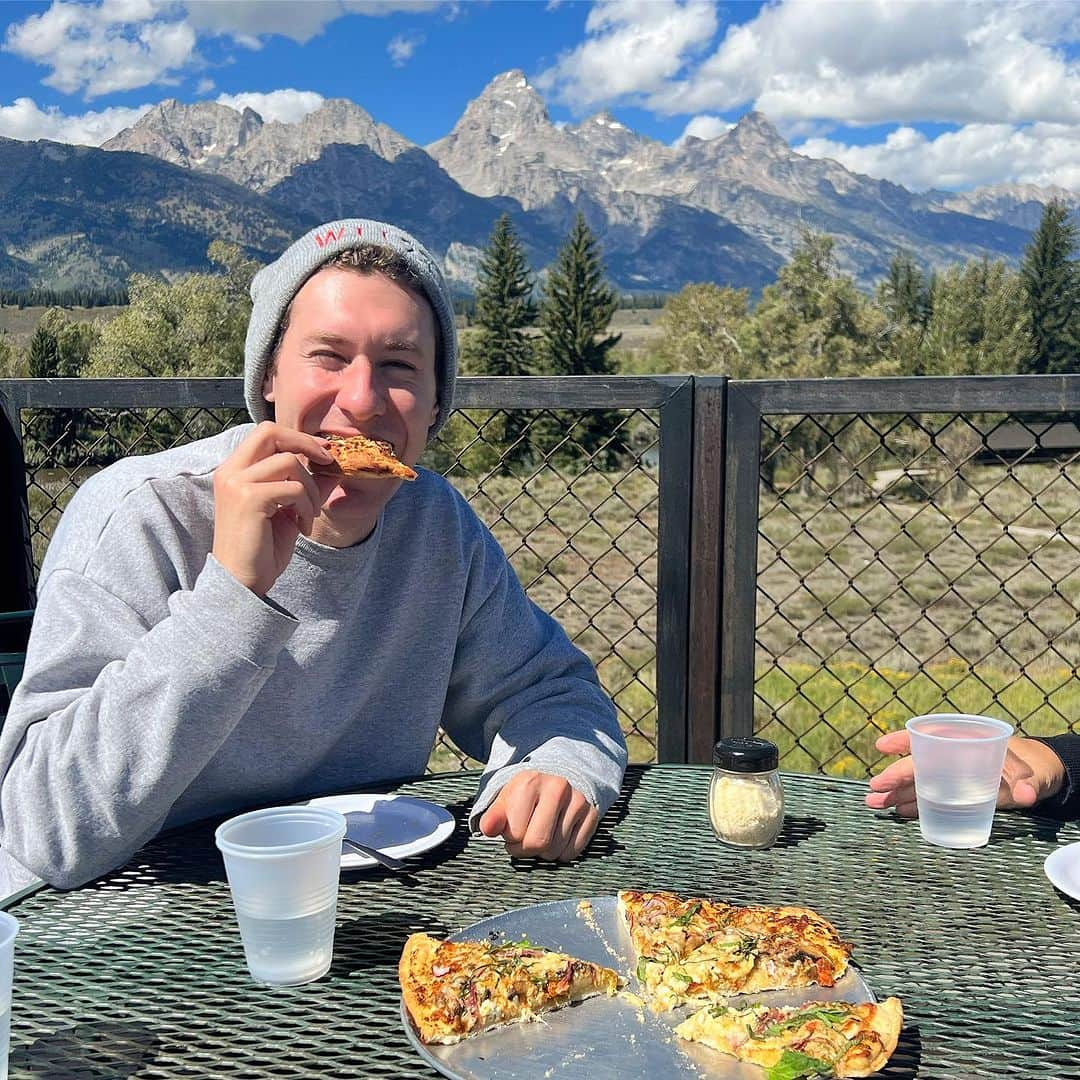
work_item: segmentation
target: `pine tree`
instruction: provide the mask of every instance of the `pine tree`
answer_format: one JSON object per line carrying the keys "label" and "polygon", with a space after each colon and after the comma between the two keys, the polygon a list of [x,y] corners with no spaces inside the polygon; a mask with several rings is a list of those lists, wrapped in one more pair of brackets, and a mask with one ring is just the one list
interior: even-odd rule
{"label": "pine tree", "polygon": [[476,374],[516,376],[530,374],[533,368],[532,345],[526,330],[536,319],[536,306],[532,299],[533,283],[525,255],[508,215],[504,214],[498,220],[481,257],[473,318],[477,331],[470,339],[468,347],[469,371]]}
{"label": "pine tree", "polygon": [[620,338],[619,334],[603,336],[618,306],[618,296],[606,283],[596,239],[580,211],[545,284],[539,322],[543,337],[543,355],[546,373],[562,375],[606,375],[614,372],[609,353]]}
{"label": "pine tree", "polygon": [[1029,369],[1033,349],[1030,315],[1021,275],[1002,262],[984,259],[950,267],[936,277],[931,314],[920,348],[919,372],[930,375],[961,375],[1010,374]]}
{"label": "pine tree", "polygon": [[34,378],[50,378],[58,376],[59,360],[59,343],[56,333],[41,319],[30,341],[28,361],[29,377]]}
{"label": "pine tree", "polygon": [[901,250],[895,253],[889,264],[886,278],[878,285],[878,298],[889,320],[896,325],[905,323],[926,326],[930,312],[930,295],[927,279],[909,251]]}
{"label": "pine tree", "polygon": [[[471,374],[498,376],[519,376],[531,374],[533,370],[533,343],[526,330],[535,320],[537,312],[532,296],[533,282],[525,254],[508,215],[504,214],[497,221],[488,243],[481,256],[473,317],[475,329],[467,336],[462,352],[462,368]],[[505,414],[502,433],[503,449],[502,460],[505,467],[526,461],[529,457],[528,418],[518,409]]]}
{"label": "pine tree", "polygon": [[886,330],[887,354],[897,374],[924,375],[923,343],[932,312],[933,276],[927,276],[909,251],[901,249],[895,253],[890,261],[886,277],[879,282],[876,291],[876,299],[887,320]]}
{"label": "pine tree", "polygon": [[1021,274],[1030,314],[1034,349],[1026,369],[1036,373],[1063,373],[1080,371],[1080,268],[1072,257],[1078,242],[1078,228],[1070,219],[1070,211],[1062,201],[1053,200],[1045,206],[1040,223],[1024,255]]}
{"label": "pine tree", "polygon": [[[542,334],[541,355],[545,375],[610,375],[615,370],[610,353],[622,334],[606,334],[607,329],[618,306],[618,294],[607,284],[597,241],[580,211],[544,286],[539,319]],[[558,416],[560,430],[555,433],[559,443],[566,435],[589,453],[594,464],[611,464],[618,453],[613,439],[621,419],[617,412],[591,412],[583,416],[568,414]]]}

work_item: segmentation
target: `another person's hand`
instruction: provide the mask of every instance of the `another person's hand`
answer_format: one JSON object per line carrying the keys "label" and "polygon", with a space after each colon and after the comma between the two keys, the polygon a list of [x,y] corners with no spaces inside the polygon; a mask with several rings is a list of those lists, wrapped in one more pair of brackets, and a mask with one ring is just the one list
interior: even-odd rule
{"label": "another person's hand", "polygon": [[213,555],[235,578],[258,595],[264,596],[288,565],[299,533],[308,535],[326,497],[298,455],[326,463],[333,461],[324,439],[268,421],[260,424],[215,471],[213,480],[215,507]]}
{"label": "another person's hand", "polygon": [[488,837],[503,836],[509,854],[514,857],[535,857],[555,861],[570,861],[583,851],[596,829],[599,818],[598,810],[564,778],[530,770],[516,774],[504,786],[480,818],[479,825],[481,832]]}
{"label": "another person's hand", "polygon": [[[1009,740],[997,802],[999,808],[1028,807],[1059,792],[1065,780],[1064,765],[1056,753],[1042,742],[1013,735]],[[870,779],[870,792],[865,799],[866,805],[873,809],[895,808],[896,813],[903,817],[914,817],[918,814],[914,778],[914,767],[910,752],[910,737],[906,729],[881,735],[875,744],[881,753],[905,755]]]}

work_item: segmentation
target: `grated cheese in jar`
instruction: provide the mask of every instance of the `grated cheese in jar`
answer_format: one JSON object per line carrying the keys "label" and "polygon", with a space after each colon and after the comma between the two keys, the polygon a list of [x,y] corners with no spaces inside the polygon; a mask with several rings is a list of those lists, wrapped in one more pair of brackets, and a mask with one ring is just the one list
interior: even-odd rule
{"label": "grated cheese in jar", "polygon": [[710,821],[719,839],[732,846],[761,848],[769,846],[779,833],[783,820],[783,792],[777,768],[778,754],[776,747],[766,740],[754,738],[726,738],[717,743],[714,752],[715,768],[710,787],[709,800]]}
{"label": "grated cheese in jar", "polygon": [[719,837],[732,843],[754,846],[770,842],[776,834],[778,817],[782,817],[782,806],[780,800],[770,786],[752,778],[735,775],[722,775],[717,777],[711,793],[710,804],[712,824]]}

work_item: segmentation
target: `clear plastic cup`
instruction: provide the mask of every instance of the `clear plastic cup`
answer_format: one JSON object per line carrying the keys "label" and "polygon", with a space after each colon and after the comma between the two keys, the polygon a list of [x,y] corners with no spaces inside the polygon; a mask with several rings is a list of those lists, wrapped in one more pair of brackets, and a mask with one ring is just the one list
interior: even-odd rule
{"label": "clear plastic cup", "polygon": [[994,718],[962,714],[935,714],[912,718],[905,723],[910,735],[920,827],[923,838],[934,845],[952,848],[973,848],[985,845],[989,839],[1008,741],[1013,732],[1012,725]]}
{"label": "clear plastic cup", "polygon": [[13,975],[14,941],[20,927],[16,919],[6,912],[0,912],[0,1080],[7,1080],[10,1036],[10,1011],[12,992]]}
{"label": "clear plastic cup", "polygon": [[217,827],[215,841],[222,853],[248,967],[253,979],[270,984],[295,985],[308,982],[325,975],[331,964],[340,870],[341,842],[347,826],[342,813],[325,807],[287,806],[254,811],[232,818]]}

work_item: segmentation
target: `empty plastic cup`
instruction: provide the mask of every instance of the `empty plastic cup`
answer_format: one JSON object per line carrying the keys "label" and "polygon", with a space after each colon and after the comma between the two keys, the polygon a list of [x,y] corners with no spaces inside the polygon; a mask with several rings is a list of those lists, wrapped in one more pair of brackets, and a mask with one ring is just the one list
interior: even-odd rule
{"label": "empty plastic cup", "polygon": [[315,980],[327,972],[331,964],[340,870],[341,844],[347,825],[342,813],[324,807],[288,806],[250,812],[230,819],[217,828],[214,839],[222,853],[249,971],[256,981],[282,985],[295,985]]}
{"label": "empty plastic cup", "polygon": [[994,718],[962,714],[937,714],[917,717],[907,721],[914,764],[916,795],[922,836],[930,843],[949,848],[973,848],[985,845],[989,839],[1008,741],[1013,732],[1013,726]]}
{"label": "empty plastic cup", "polygon": [[0,912],[0,1080],[7,1080],[10,1036],[10,1010],[12,994],[14,943],[19,927],[17,920],[6,912]]}

